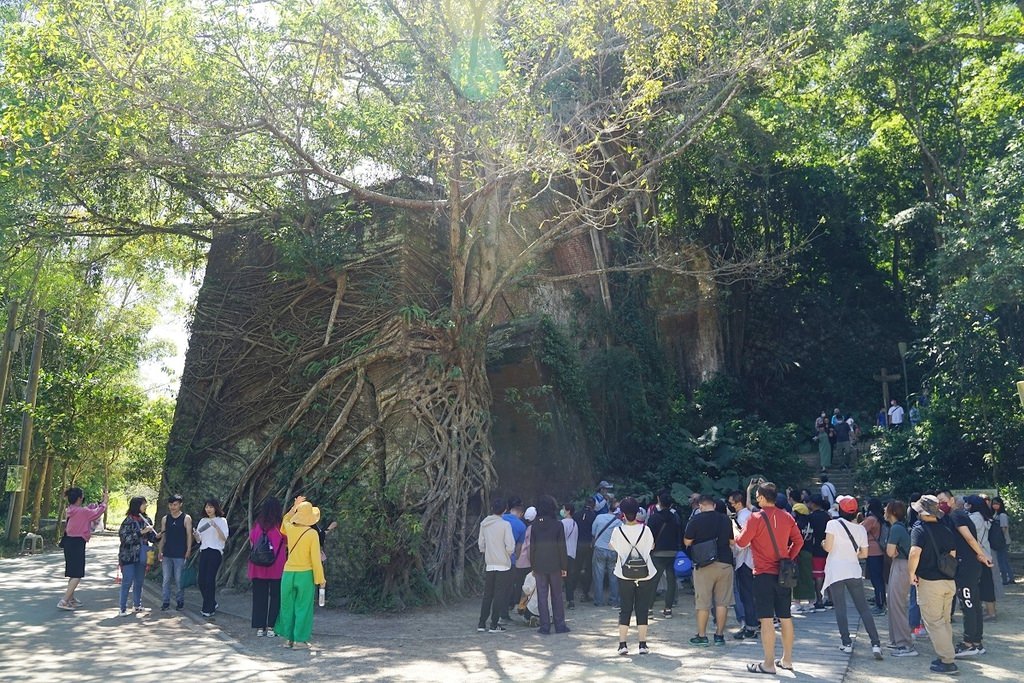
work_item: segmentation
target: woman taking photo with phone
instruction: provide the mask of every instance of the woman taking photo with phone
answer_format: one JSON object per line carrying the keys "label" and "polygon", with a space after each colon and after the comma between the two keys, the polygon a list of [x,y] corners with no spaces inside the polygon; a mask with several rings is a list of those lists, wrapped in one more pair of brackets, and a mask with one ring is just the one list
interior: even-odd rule
{"label": "woman taking photo with phone", "polygon": [[216,613],[217,603],[215,599],[216,576],[222,561],[223,553],[228,535],[228,525],[218,500],[212,498],[205,501],[204,516],[197,524],[196,530],[201,546],[198,574],[198,586],[202,596],[201,614],[205,617],[211,617]]}
{"label": "woman taking photo with phone", "polygon": [[134,612],[143,612],[141,600],[144,576],[146,571],[147,554],[150,546],[158,540],[151,520],[146,514],[147,501],[143,496],[130,498],[128,512],[119,529],[120,544],[118,554],[118,560],[122,576],[119,599],[119,616],[125,617],[129,615],[127,599],[131,589],[133,595]]}

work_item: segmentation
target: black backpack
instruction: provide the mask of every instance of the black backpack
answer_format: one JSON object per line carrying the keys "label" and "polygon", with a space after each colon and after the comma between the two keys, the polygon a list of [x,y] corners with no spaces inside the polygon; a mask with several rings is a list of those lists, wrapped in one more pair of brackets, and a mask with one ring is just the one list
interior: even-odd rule
{"label": "black backpack", "polygon": [[274,549],[265,529],[262,533],[250,553],[249,560],[254,565],[265,567],[273,566],[277,558],[277,554]]}
{"label": "black backpack", "polygon": [[1002,528],[999,526],[998,521],[994,519],[991,523],[988,540],[991,549],[996,552],[1004,550],[1007,548],[1006,540]]}

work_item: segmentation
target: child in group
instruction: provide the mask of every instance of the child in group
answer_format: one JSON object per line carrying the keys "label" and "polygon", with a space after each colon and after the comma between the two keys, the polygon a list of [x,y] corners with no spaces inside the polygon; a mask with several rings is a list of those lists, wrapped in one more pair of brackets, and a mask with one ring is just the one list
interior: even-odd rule
{"label": "child in group", "polygon": [[84,507],[84,491],[78,487],[71,487],[66,492],[69,505],[66,511],[66,524],[65,533],[60,542],[65,558],[65,575],[68,579],[68,585],[63,598],[58,602],[57,607],[63,610],[72,610],[83,604],[75,598],[75,591],[85,575],[85,545],[91,537],[93,525],[106,511],[110,493],[104,490],[101,504]]}

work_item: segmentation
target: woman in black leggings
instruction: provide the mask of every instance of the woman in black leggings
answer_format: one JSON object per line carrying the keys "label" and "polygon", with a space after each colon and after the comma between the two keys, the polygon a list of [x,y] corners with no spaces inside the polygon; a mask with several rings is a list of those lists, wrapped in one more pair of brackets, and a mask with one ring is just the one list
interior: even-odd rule
{"label": "woman in black leggings", "polygon": [[[625,523],[613,531],[610,546],[617,554],[614,573],[618,581],[620,601],[618,655],[629,655],[626,639],[632,614],[636,615],[639,639],[638,654],[649,654],[647,642],[648,614],[653,602],[656,586],[654,579],[658,575],[650,555],[654,546],[654,538],[649,528],[636,521],[639,505],[637,499],[629,497],[621,501],[620,507]],[[631,556],[641,558],[647,565],[647,575],[637,578],[625,578],[623,567]]]}

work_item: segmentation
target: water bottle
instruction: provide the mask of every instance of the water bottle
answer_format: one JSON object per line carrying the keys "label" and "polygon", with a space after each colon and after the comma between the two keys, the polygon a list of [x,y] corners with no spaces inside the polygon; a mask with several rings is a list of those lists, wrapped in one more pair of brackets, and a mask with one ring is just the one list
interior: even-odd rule
{"label": "water bottle", "polygon": [[325,587],[321,586],[318,591],[318,604],[321,608],[325,606]]}

